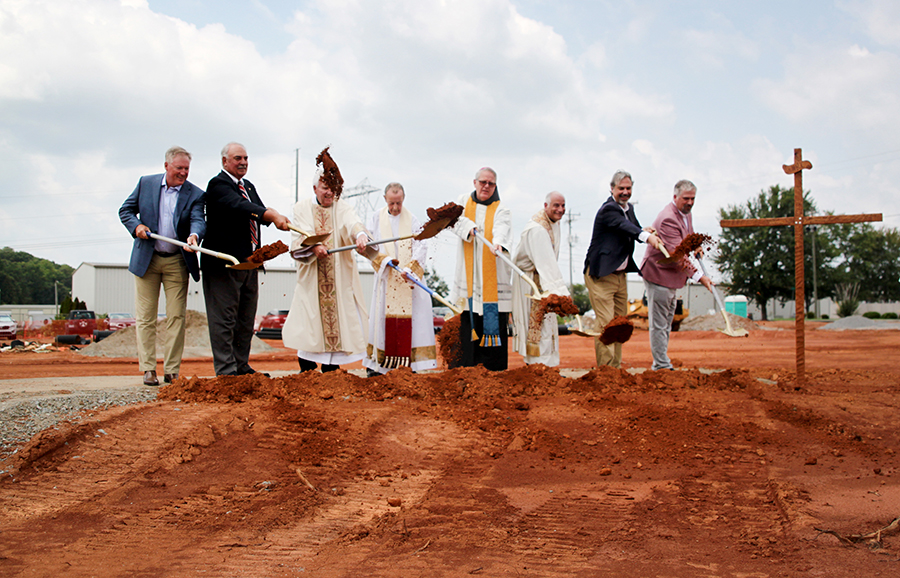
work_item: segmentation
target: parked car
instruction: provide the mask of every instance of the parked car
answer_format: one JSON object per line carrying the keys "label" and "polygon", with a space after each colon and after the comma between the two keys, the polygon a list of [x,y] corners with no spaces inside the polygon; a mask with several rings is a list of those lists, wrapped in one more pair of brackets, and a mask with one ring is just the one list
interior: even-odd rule
{"label": "parked car", "polygon": [[16,338],[17,328],[17,323],[9,314],[0,314],[0,339],[8,339],[12,340]]}
{"label": "parked car", "polygon": [[263,339],[282,339],[282,329],[289,311],[287,310],[271,310],[261,320],[257,331],[256,336]]}
{"label": "parked car", "polygon": [[110,313],[108,317],[108,328],[110,331],[114,331],[128,327],[136,324],[136,319],[129,313]]}
{"label": "parked car", "polygon": [[434,332],[437,334],[441,329],[445,323],[445,319],[448,315],[452,317],[452,310],[445,306],[434,306],[433,309],[433,318]]}
{"label": "parked car", "polygon": [[97,329],[96,316],[94,311],[84,310],[71,310],[68,315],[65,324],[65,333],[71,335],[71,334],[86,335],[92,336],[95,329]]}

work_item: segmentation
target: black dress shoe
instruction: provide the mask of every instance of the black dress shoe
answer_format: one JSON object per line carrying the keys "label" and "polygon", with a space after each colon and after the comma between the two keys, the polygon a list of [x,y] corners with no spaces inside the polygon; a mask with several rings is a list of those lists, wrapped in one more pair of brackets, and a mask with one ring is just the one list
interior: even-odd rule
{"label": "black dress shoe", "polygon": [[158,378],[155,370],[154,370],[144,372],[143,383],[148,386],[158,386],[159,384]]}
{"label": "black dress shoe", "polygon": [[164,382],[167,383],[171,383],[179,377],[179,373],[173,373],[171,374],[164,374]]}
{"label": "black dress shoe", "polygon": [[271,376],[267,373],[259,372],[251,368],[247,368],[246,370],[237,372],[237,375],[250,375],[258,373],[268,378]]}

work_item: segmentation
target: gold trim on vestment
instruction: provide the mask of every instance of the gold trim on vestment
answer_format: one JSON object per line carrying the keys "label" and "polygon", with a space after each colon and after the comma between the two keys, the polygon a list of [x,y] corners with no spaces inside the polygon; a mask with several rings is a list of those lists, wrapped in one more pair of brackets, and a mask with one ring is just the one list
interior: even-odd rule
{"label": "gold trim on vestment", "polygon": [[[317,269],[319,300],[324,341],[325,352],[338,352],[342,351],[335,272],[335,255],[329,255],[317,259]],[[326,208],[316,205],[314,210],[315,234],[322,234],[334,231],[333,220],[333,207]],[[330,235],[323,243],[326,249],[331,249],[334,245],[335,235]]]}

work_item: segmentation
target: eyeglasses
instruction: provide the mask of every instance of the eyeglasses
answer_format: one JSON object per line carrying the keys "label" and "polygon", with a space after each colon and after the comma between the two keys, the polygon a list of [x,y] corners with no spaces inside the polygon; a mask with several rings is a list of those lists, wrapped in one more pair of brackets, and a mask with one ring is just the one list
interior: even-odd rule
{"label": "eyeglasses", "polygon": [[478,180],[477,183],[482,186],[494,187],[496,184],[495,182],[482,180]]}

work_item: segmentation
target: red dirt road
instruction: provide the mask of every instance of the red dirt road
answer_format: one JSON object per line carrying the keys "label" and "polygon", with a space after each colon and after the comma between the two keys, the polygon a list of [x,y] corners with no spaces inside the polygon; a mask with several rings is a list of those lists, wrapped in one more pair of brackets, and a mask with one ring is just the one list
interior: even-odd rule
{"label": "red dirt road", "polygon": [[[524,366],[494,374],[475,368],[418,376],[402,371],[369,380],[342,372],[281,378],[184,379],[160,390],[159,402],[97,412],[79,422],[43,432],[0,467],[0,576],[260,576],[541,576],[770,577],[779,576],[895,576],[900,568],[900,539],[889,531],[876,543],[848,546],[826,529],[844,537],[877,530],[900,516],[898,401],[900,371],[895,367],[900,331],[808,332],[807,386],[795,388],[793,331],[754,331],[744,340],[709,332],[674,333],[670,352],[687,370],[636,374],[605,368],[578,378],[561,377],[558,370]],[[68,353],[0,358],[0,377],[132,374],[136,363],[78,359]],[[563,367],[590,367],[594,352],[589,339],[563,337]],[[648,367],[647,332],[637,332],[624,349],[628,366]],[[253,358],[257,370],[295,370],[291,351]],[[211,374],[210,361],[188,361],[182,374]],[[727,369],[714,375],[696,371],[696,367]]]}

